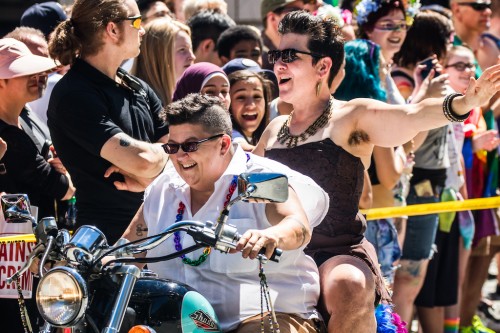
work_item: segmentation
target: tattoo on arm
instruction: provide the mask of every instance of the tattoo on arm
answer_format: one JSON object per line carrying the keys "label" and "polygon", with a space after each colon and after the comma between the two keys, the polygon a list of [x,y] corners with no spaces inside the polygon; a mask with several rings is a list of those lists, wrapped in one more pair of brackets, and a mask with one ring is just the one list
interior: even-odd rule
{"label": "tattoo on arm", "polygon": [[145,235],[143,233],[148,231],[148,228],[142,225],[143,224],[138,224],[136,227],[136,236],[141,237]]}
{"label": "tattoo on arm", "polygon": [[119,142],[120,146],[125,147],[129,147],[131,144],[130,138],[129,140],[128,138],[124,136],[120,136],[120,140]]}

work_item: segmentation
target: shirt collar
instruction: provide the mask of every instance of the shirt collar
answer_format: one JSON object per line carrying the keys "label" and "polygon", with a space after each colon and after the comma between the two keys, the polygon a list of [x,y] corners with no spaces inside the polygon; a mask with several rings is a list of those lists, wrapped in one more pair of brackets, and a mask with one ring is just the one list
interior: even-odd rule
{"label": "shirt collar", "polygon": [[224,172],[221,176],[215,183],[215,188],[217,188],[219,184],[227,182],[227,178],[229,182],[230,182],[234,176],[237,176],[247,171],[247,155],[238,143],[233,143],[234,154],[228,166]]}

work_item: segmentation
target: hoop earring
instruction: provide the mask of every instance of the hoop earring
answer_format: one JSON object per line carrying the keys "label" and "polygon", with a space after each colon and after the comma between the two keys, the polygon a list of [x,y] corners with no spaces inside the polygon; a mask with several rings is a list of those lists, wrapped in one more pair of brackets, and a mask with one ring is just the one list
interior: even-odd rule
{"label": "hoop earring", "polygon": [[322,81],[319,81],[316,86],[316,96],[319,97],[320,92],[322,85]]}

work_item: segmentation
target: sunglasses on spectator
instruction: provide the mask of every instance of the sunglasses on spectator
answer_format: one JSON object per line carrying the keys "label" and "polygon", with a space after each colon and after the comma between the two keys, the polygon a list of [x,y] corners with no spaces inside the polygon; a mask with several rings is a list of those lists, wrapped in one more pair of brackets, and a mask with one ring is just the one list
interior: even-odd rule
{"label": "sunglasses on spectator", "polygon": [[380,30],[387,31],[392,31],[407,30],[408,26],[406,22],[398,22],[400,23],[392,22],[382,22],[378,24],[373,28]]}
{"label": "sunglasses on spectator", "polygon": [[295,49],[289,48],[291,49],[278,50],[274,50],[268,51],[268,60],[270,64],[275,64],[281,57],[281,60],[285,63],[290,63],[298,59],[297,53],[298,54],[304,54],[309,55],[316,58],[322,58],[326,56],[324,56],[319,54],[308,52],[300,51]]}
{"label": "sunglasses on spectator", "polygon": [[225,134],[218,134],[205,139],[202,139],[197,141],[185,142],[180,144],[168,143],[162,145],[162,147],[167,154],[176,154],[179,150],[180,147],[184,152],[189,153],[197,151],[199,149],[199,145],[204,142],[210,141],[223,136]]}
{"label": "sunglasses on spectator", "polygon": [[131,26],[138,30],[141,28],[142,17],[141,15],[137,15],[135,16],[127,17],[120,20],[124,20],[131,21]]}
{"label": "sunglasses on spectator", "polygon": [[466,68],[471,69],[475,68],[475,64],[472,63],[458,62],[457,63],[451,64],[446,65],[445,68],[454,67],[457,71],[461,72],[465,71]]}
{"label": "sunglasses on spectator", "polygon": [[467,6],[472,8],[473,10],[478,11],[483,11],[492,7],[490,2],[485,3],[471,2],[463,2],[461,3],[456,3],[460,6]]}

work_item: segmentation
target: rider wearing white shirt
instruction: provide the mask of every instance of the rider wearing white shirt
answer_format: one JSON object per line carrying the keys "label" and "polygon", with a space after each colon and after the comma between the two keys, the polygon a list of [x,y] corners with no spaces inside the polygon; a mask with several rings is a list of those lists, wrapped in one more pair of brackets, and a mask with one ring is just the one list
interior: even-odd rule
{"label": "rider wearing white shirt", "polygon": [[[315,307],[319,296],[319,276],[315,262],[302,251],[310,239],[311,229],[322,220],[328,210],[328,195],[311,179],[296,172],[277,162],[261,157],[245,153],[241,147],[231,143],[231,119],[217,98],[195,94],[168,106],[166,116],[170,126],[170,137],[165,149],[169,152],[174,168],[167,169],[149,186],[145,193],[144,203],[124,236],[130,240],[137,239],[137,231],[148,227],[148,235],[157,234],[178,220],[216,221],[225,204],[238,194],[231,191],[231,185],[239,174],[249,172],[277,172],[286,174],[289,179],[289,199],[284,203],[273,204],[237,202],[230,210],[228,223],[234,225],[242,236],[236,248],[244,253],[224,254],[214,250],[199,266],[187,265],[179,258],[167,262],[148,264],[149,268],[158,273],[160,277],[176,280],[192,286],[207,298],[214,308],[219,318],[222,331],[251,332],[260,326],[261,303],[259,269],[259,261],[253,260],[261,248],[265,248],[268,256],[277,247],[284,249],[280,263],[269,262],[264,266],[271,297],[281,327],[289,327],[292,320],[296,327],[289,332],[319,332],[318,317]],[[191,237],[181,234],[177,242],[174,237],[148,253],[149,257],[164,255],[195,244]],[[198,250],[185,256],[195,262],[204,250]],[[209,124],[203,122],[203,113],[210,114]],[[213,118],[218,118],[223,127],[214,125]],[[194,141],[196,150],[189,149]],[[197,106],[198,110],[193,111],[193,105]]]}

